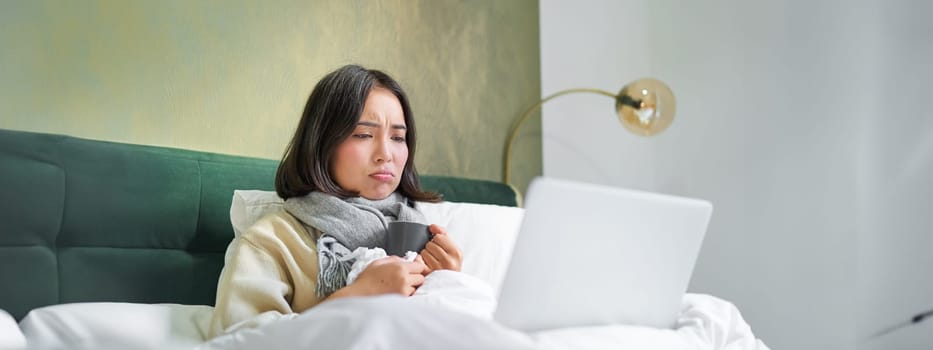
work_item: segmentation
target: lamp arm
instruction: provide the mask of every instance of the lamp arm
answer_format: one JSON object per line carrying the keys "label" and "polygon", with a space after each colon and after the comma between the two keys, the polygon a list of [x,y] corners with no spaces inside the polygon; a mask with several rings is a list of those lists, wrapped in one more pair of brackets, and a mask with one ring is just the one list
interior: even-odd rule
{"label": "lamp arm", "polygon": [[511,151],[515,136],[521,125],[536,111],[546,102],[559,96],[574,93],[594,93],[603,95],[617,99],[616,94],[603,90],[587,88],[574,88],[560,91],[547,96],[532,106],[517,120],[512,124],[505,148],[503,181],[507,184],[511,184],[510,179],[511,173],[510,169],[511,161]]}

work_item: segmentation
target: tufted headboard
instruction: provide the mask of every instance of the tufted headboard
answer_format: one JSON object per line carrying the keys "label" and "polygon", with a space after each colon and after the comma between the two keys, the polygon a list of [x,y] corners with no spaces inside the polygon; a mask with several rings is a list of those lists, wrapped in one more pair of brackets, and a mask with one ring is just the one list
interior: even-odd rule
{"label": "tufted headboard", "polygon": [[[97,301],[198,304],[213,305],[218,277],[223,264],[224,251],[234,235],[228,215],[234,188],[272,190],[277,161],[166,148],[97,141],[65,136],[6,130],[0,130],[0,307],[20,320],[31,309],[47,305],[72,302]],[[422,176],[423,188],[443,193],[445,200],[516,206],[518,196],[512,187],[496,182],[449,177]]]}

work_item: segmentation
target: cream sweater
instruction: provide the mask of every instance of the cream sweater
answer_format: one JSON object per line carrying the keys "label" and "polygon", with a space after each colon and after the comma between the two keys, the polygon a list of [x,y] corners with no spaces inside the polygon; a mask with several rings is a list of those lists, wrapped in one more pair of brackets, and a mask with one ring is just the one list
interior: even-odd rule
{"label": "cream sweater", "polygon": [[322,300],[316,296],[316,286],[318,274],[318,256],[315,244],[321,233],[313,229],[309,231],[300,221],[282,209],[263,217],[229,244],[225,257],[225,264],[219,279],[215,307],[211,322],[210,334],[211,338],[243,328],[252,328],[283,317],[291,317],[318,304]]}

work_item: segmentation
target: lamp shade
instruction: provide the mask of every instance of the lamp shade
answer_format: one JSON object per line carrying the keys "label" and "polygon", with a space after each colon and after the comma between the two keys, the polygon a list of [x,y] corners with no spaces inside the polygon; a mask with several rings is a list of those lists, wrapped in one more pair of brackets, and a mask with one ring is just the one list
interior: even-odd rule
{"label": "lamp shade", "polygon": [[650,78],[644,78],[633,81],[622,88],[616,98],[616,110],[619,118],[624,127],[633,133],[644,136],[655,135],[665,130],[673,121],[676,110],[675,98],[670,88],[661,81]]}

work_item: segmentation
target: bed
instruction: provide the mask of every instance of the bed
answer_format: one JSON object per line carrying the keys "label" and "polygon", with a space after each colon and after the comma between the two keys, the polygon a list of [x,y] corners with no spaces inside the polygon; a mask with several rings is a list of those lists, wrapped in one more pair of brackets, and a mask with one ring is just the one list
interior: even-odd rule
{"label": "bed", "polygon": [[233,236],[261,215],[282,205],[271,191],[276,161],[176,149],[89,140],[60,135],[0,130],[0,269],[0,310],[0,348],[131,348],[135,349],[290,348],[622,348],[628,346],[643,349],[765,349],[732,303],[708,295],[686,294],[677,327],[670,329],[651,329],[621,325],[552,330],[530,334],[508,329],[489,319],[522,215],[517,193],[508,185],[490,181],[438,176],[422,176],[423,187],[444,194],[445,202],[425,206],[427,218],[446,227],[464,252],[463,275],[434,277],[435,290],[447,292],[406,298],[388,296],[334,301],[259,328],[207,341],[206,334],[225,250]]}

